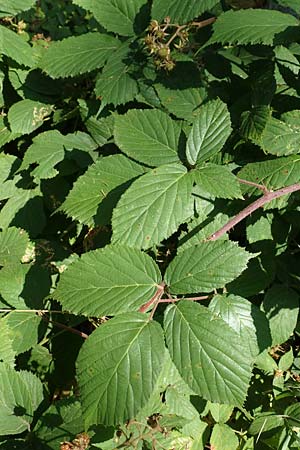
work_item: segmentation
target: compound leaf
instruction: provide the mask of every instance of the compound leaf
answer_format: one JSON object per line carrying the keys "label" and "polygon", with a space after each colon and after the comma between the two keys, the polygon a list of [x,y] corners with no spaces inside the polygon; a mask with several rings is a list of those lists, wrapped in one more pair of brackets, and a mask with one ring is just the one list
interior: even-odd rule
{"label": "compound leaf", "polygon": [[214,100],[201,107],[198,115],[195,120],[187,142],[186,154],[189,164],[193,165],[207,160],[220,151],[231,133],[231,125],[230,116],[226,104],[219,100]]}
{"label": "compound leaf", "polygon": [[63,308],[75,314],[83,314],[89,316],[96,316],[113,315],[123,312],[136,310],[150,299],[156,291],[161,279],[159,270],[152,258],[141,251],[123,246],[113,245],[84,254],[77,260],[62,274],[54,295],[57,300],[61,302]]}
{"label": "compound leaf", "polygon": [[152,166],[157,166],[165,164],[169,164],[180,161],[178,154],[178,143],[181,130],[177,123],[170,118],[167,114],[159,110],[151,109],[153,110],[130,110],[127,114],[116,116],[115,121],[115,129],[114,133],[116,142],[122,151],[130,157],[142,163]]}
{"label": "compound leaf", "polygon": [[251,255],[235,243],[230,241],[215,241],[211,242],[205,242],[183,251],[171,262],[166,271],[165,278],[166,283],[169,285],[171,292],[179,294],[202,292],[210,292],[214,289],[223,287],[228,283],[240,275],[246,268]]}
{"label": "compound leaf", "polygon": [[86,426],[96,423],[113,424],[123,423],[128,419],[136,416],[137,412],[145,405],[153,390],[164,361],[165,350],[163,334],[160,326],[156,321],[151,321],[143,314],[134,312],[120,315],[108,321],[95,330],[83,346],[80,352],[78,360],[78,377],[82,400],[83,412]]}
{"label": "compound leaf", "polygon": [[187,301],[182,301],[177,306],[173,305],[166,310],[164,324],[167,344],[172,358],[181,375],[194,392],[206,399],[214,402],[235,405],[242,405],[245,399],[251,376],[251,358],[248,347],[240,341],[239,336],[228,324],[201,305]]}
{"label": "compound leaf", "polygon": [[220,15],[213,26],[213,34],[208,44],[217,43],[228,44],[259,44],[272,45],[274,40],[275,36],[292,26],[298,26],[298,20],[292,15],[273,10],[255,9],[244,9],[237,11],[230,10]]}
{"label": "compound leaf", "polygon": [[94,70],[103,66],[111,53],[117,49],[121,42],[115,38],[106,34],[96,33],[87,33],[79,36],[74,36],[66,38],[61,41],[53,42],[45,51],[40,63],[40,68],[53,78],[67,77],[74,76]]}
{"label": "compound leaf", "polygon": [[187,220],[193,213],[193,202],[191,197],[192,185],[192,178],[183,165],[175,164],[172,165],[165,165],[151,171],[134,182],[122,196],[113,213],[112,223],[113,227],[113,242],[121,242],[127,245],[140,248],[148,248],[166,238],[176,231],[179,225]]}

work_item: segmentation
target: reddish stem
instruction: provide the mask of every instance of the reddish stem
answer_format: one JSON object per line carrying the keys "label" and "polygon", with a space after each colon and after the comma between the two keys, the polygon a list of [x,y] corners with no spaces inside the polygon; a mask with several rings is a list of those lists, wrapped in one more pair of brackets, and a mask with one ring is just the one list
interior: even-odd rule
{"label": "reddish stem", "polygon": [[269,192],[270,192],[266,187],[266,186],[253,182],[246,180],[238,178],[237,179],[239,183],[244,184],[255,187],[260,190],[262,190],[265,194]]}
{"label": "reddish stem", "polygon": [[51,320],[43,315],[40,315],[41,319],[48,323],[52,323],[53,325],[70,332],[74,334],[78,335],[84,339],[87,339],[89,336],[86,334],[80,331],[70,327],[58,322]]}
{"label": "reddish stem", "polygon": [[287,187],[279,189],[275,191],[269,191],[261,197],[249,205],[234,217],[228,221],[225,225],[205,240],[207,241],[215,241],[227,232],[231,230],[233,227],[255,211],[271,201],[278,198],[283,196],[300,190],[300,183],[296,183]]}
{"label": "reddish stem", "polygon": [[177,302],[181,300],[198,301],[205,300],[209,298],[211,296],[207,295],[205,296],[196,297],[192,297],[174,298],[168,298],[161,299],[160,298],[159,303],[172,303]]}
{"label": "reddish stem", "polygon": [[139,308],[139,312],[144,313],[148,310],[149,307],[157,301],[157,299],[161,297],[164,291],[165,285],[164,281],[163,283],[162,281],[158,286],[157,290],[154,295],[149,301],[144,304]]}

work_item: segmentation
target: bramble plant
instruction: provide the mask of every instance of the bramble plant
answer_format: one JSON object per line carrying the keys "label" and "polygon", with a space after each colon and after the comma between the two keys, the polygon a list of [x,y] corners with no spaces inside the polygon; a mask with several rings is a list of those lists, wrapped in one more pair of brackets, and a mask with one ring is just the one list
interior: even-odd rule
{"label": "bramble plant", "polygon": [[300,2],[296,0],[258,1],[173,0],[0,0],[0,103],[0,331],[0,450],[152,449],[157,450],[283,450],[300,448],[300,324],[299,320],[300,240]]}

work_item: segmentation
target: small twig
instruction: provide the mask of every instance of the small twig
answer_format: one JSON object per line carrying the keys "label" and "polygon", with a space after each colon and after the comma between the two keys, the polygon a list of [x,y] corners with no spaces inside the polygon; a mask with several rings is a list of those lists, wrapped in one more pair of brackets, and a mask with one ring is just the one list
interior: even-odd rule
{"label": "small twig", "polygon": [[262,190],[265,194],[269,192],[270,192],[267,188],[266,186],[253,182],[246,180],[238,178],[237,179],[239,183],[244,184],[255,187],[260,190]]}
{"label": "small twig", "polygon": [[180,33],[183,29],[187,28],[188,25],[180,25],[182,26],[178,26],[177,30],[175,32],[170,38],[165,45],[167,46],[165,47],[169,47],[169,46],[172,42]]}
{"label": "small twig", "polygon": [[152,319],[160,301],[163,294],[163,290],[162,290],[157,297],[153,306],[153,310],[152,308],[149,318],[149,320],[153,320]]}
{"label": "small twig", "polygon": [[197,301],[206,300],[211,297],[208,295],[204,296],[196,297],[191,297],[173,298],[166,298],[160,299],[159,303],[174,303],[182,300]]}
{"label": "small twig", "polygon": [[40,316],[42,320],[46,321],[45,322],[53,324],[53,325],[77,335],[78,335],[84,339],[87,339],[89,336],[86,334],[80,331],[65,325],[55,321],[51,320],[47,317],[45,317],[42,313]]}
{"label": "small twig", "polygon": [[190,22],[192,23],[182,25],[177,27],[177,29],[173,35],[170,38],[165,45],[168,47],[173,41],[180,33],[183,30],[187,28],[192,27],[202,28],[211,24],[216,21],[216,17],[214,17],[198,22]]}
{"label": "small twig", "polygon": [[195,21],[190,24],[192,26],[194,26],[198,28],[202,28],[211,24],[215,22],[217,18],[216,17],[212,17],[205,20],[199,22]]}
{"label": "small twig", "polygon": [[158,286],[157,290],[154,295],[149,301],[144,304],[139,308],[139,312],[144,313],[147,311],[150,306],[156,302],[157,298],[162,296],[163,292],[164,292],[165,284],[164,282],[161,282]]}
{"label": "small twig", "polygon": [[227,232],[231,230],[234,226],[240,222],[255,211],[271,201],[278,198],[283,196],[300,190],[300,183],[296,183],[287,187],[279,189],[275,191],[269,191],[261,197],[249,205],[234,217],[228,221],[225,225],[205,240],[207,241],[215,241]]}

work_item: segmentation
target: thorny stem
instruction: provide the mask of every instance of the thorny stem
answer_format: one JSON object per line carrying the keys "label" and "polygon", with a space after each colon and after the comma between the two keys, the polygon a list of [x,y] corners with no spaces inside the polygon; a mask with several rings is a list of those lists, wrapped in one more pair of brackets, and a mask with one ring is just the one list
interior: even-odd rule
{"label": "thorny stem", "polygon": [[205,240],[207,241],[215,241],[227,232],[229,231],[236,225],[244,219],[255,211],[271,201],[278,198],[283,196],[300,190],[300,183],[295,183],[295,184],[279,189],[275,191],[268,191],[261,197],[249,205],[234,217],[228,221],[225,225]]}

